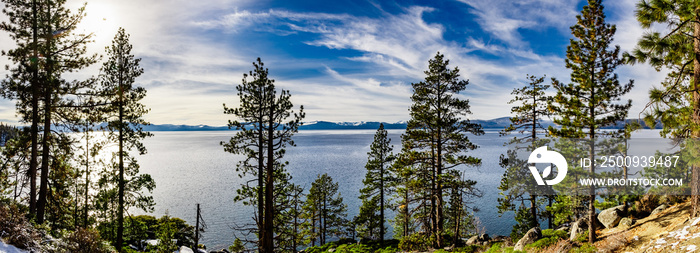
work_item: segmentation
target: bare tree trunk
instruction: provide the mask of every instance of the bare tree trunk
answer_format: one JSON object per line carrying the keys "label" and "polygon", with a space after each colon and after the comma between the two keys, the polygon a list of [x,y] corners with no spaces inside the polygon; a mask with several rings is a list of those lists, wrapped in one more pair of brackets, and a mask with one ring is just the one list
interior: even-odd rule
{"label": "bare tree trunk", "polygon": [[[45,108],[44,117],[44,125],[42,143],[42,164],[41,179],[39,193],[39,198],[37,204],[37,224],[43,224],[47,199],[48,187],[49,165],[49,137],[51,133],[51,110],[52,112],[51,103],[51,97],[53,89],[53,80],[51,66],[52,68],[51,55],[51,32],[47,36],[46,44],[47,48],[46,56],[47,82],[44,88],[44,110]],[[47,10],[48,20],[51,20],[51,9],[48,5]],[[48,31],[52,30],[50,22],[48,24]]]}
{"label": "bare tree trunk", "polygon": [[[694,60],[694,65],[692,97],[693,101],[692,105],[693,107],[692,123],[695,129],[693,129],[691,138],[696,138],[700,137],[700,133],[697,129],[700,124],[700,85],[698,84],[700,81],[700,38],[697,37],[700,36],[700,10],[696,10],[696,16],[694,26],[694,44],[693,46],[695,55]],[[692,173],[691,186],[691,201],[693,208],[691,215],[692,217],[696,217],[700,216],[700,166],[693,164],[691,168]]]}
{"label": "bare tree trunk", "polygon": [[32,92],[32,118],[30,134],[31,134],[31,152],[29,173],[30,181],[29,212],[30,217],[34,218],[36,210],[36,184],[37,168],[38,164],[37,160],[38,156],[38,128],[39,114],[38,116],[39,107],[38,103],[40,94],[39,92],[38,63],[38,27],[37,12],[38,12],[36,0],[33,0],[32,4],[33,20],[33,57],[34,57],[32,82],[31,86]]}
{"label": "bare tree trunk", "polygon": [[263,252],[270,253],[274,252],[273,233],[274,205],[274,159],[273,136],[274,130],[273,126],[274,122],[274,112],[275,108],[274,103],[274,95],[271,90],[270,92],[269,110],[267,130],[267,138],[265,142],[267,145],[267,161],[265,189],[265,210],[264,229],[265,231],[263,241]]}

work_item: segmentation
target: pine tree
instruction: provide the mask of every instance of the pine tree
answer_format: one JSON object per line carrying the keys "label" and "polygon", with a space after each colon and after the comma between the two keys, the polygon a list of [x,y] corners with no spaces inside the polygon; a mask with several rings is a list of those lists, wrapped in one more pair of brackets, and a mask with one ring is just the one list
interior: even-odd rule
{"label": "pine tree", "polygon": [[471,122],[464,117],[471,113],[468,100],[459,99],[456,95],[467,87],[468,81],[459,80],[459,68],[448,69],[449,62],[438,52],[434,58],[429,61],[429,69],[425,71],[426,77],[424,81],[412,84],[413,92],[411,99],[413,103],[409,110],[411,118],[407,123],[407,130],[402,137],[404,149],[418,152],[419,156],[413,156],[413,162],[423,164],[425,168],[430,170],[429,181],[429,187],[423,190],[430,193],[430,233],[436,239],[435,246],[442,247],[442,235],[444,231],[444,209],[446,205],[443,198],[445,194],[444,189],[450,187],[448,177],[450,171],[461,165],[475,166],[480,164],[480,159],[466,155],[466,151],[475,150],[477,146],[469,141],[467,134],[479,135],[484,133],[480,125]]}
{"label": "pine tree", "polygon": [[[29,198],[30,216],[35,213],[36,223],[43,223],[47,206],[51,204],[48,200],[50,170],[53,166],[52,158],[57,156],[51,155],[52,127],[65,120],[66,112],[65,108],[73,107],[74,103],[65,97],[70,95],[75,96],[81,88],[91,87],[92,81],[68,81],[61,77],[63,73],[72,72],[82,69],[96,62],[97,55],[85,56],[87,43],[91,41],[92,34],[76,34],[72,33],[84,15],[84,5],[74,14],[65,8],[65,0],[56,0],[12,1],[6,0],[4,12],[10,17],[9,22],[0,23],[0,29],[10,33],[18,47],[2,54],[9,56],[16,66],[11,68],[9,78],[3,81],[2,94],[6,97],[16,99],[18,112],[23,121],[31,123],[30,131],[31,141],[31,152],[29,173],[30,181],[30,194]],[[41,177],[38,194],[36,190],[36,180],[40,124],[43,124],[41,144]]]}
{"label": "pine tree", "polygon": [[[135,157],[130,155],[128,151],[135,151],[142,155],[148,151],[141,141],[145,138],[153,135],[143,130],[143,126],[151,124],[144,120],[144,116],[149,110],[140,102],[146,95],[146,90],[142,87],[135,86],[135,80],[143,73],[143,69],[139,66],[140,59],[135,57],[131,54],[132,46],[129,42],[129,36],[124,29],[120,28],[114,38],[111,46],[106,48],[108,60],[102,65],[100,78],[102,86],[101,94],[103,95],[107,105],[104,109],[107,122],[108,139],[118,144],[118,150],[112,157],[112,168],[104,174],[103,182],[116,188],[116,206],[117,231],[114,243],[119,251],[123,247],[124,213],[131,207],[137,207],[147,211],[152,210],[154,205],[152,196],[143,195],[142,190],[152,191],[155,187],[155,181],[147,174],[139,174],[139,166]],[[105,189],[102,194],[108,194],[111,190]]]}
{"label": "pine tree", "polygon": [[[511,94],[515,96],[508,104],[518,103],[510,110],[513,115],[510,119],[511,124],[499,133],[502,137],[514,133],[518,133],[505,143],[509,147],[508,154],[501,154],[500,163],[505,170],[499,189],[501,190],[498,209],[500,213],[512,211],[521,216],[528,216],[519,219],[520,223],[514,226],[511,236],[516,238],[521,236],[533,227],[539,227],[538,210],[538,200],[537,189],[532,188],[532,177],[525,160],[519,158],[516,154],[519,149],[533,150],[542,145],[542,135],[546,135],[547,130],[541,122],[549,117],[550,113],[547,107],[551,100],[545,93],[550,85],[543,85],[544,77],[537,77],[528,75],[529,84],[521,88],[515,88]],[[527,213],[522,212],[525,208],[524,201],[530,201]],[[548,226],[552,227],[551,218]],[[521,206],[515,207],[519,201]]]}
{"label": "pine tree", "polygon": [[[695,1],[667,0],[641,0],[636,7],[636,16],[642,27],[648,30],[639,41],[637,46],[632,53],[625,55],[629,63],[647,62],[659,71],[664,67],[670,69],[668,76],[660,88],[652,88],[650,92],[650,102],[646,110],[645,120],[649,125],[653,125],[659,121],[664,125],[660,135],[665,137],[682,138],[700,138],[700,87],[696,81],[700,79],[700,31],[700,3]],[[692,163],[690,167],[691,175],[691,200],[693,208],[691,215],[695,217],[700,216],[700,164]],[[650,30],[654,24],[660,24],[668,27],[668,31],[662,33]]]}
{"label": "pine tree", "polygon": [[347,214],[347,205],[343,203],[343,199],[341,195],[338,191],[338,183],[333,181],[331,177],[324,173],[323,175],[318,175],[316,180],[312,184],[310,189],[303,209],[306,217],[310,222],[304,228],[304,234],[309,235],[310,242],[315,245],[315,241],[319,240],[319,245],[324,245],[327,241],[327,236],[342,236],[345,226],[348,222],[346,218]]}
{"label": "pine tree", "polygon": [[[367,227],[371,232],[374,227],[372,222],[377,222],[377,220],[373,220],[374,216],[378,217],[378,226],[379,230],[378,239],[383,243],[385,232],[385,205],[387,205],[388,186],[393,177],[388,169],[394,159],[392,152],[393,147],[383,124],[380,124],[379,128],[374,136],[374,140],[370,147],[370,152],[368,152],[368,161],[365,167],[367,170],[366,176],[362,183],[366,186],[360,190],[362,202],[362,207],[365,207],[365,214],[369,215],[365,220],[367,222]],[[372,215],[372,213],[379,211],[378,215]],[[378,200],[373,198],[378,196]]]}
{"label": "pine tree", "polygon": [[[228,108],[224,103],[224,114],[233,114],[238,119],[229,121],[228,128],[234,128],[240,131],[227,142],[221,142],[226,152],[245,155],[246,159],[239,162],[236,169],[240,177],[251,175],[257,177],[257,186],[242,185],[237,194],[236,200],[248,205],[257,206],[258,210],[255,218],[258,234],[258,246],[260,252],[274,252],[274,236],[275,225],[274,220],[280,210],[275,209],[276,202],[275,189],[284,179],[279,177],[288,175],[284,168],[287,163],[282,161],[287,145],[294,146],[292,135],[297,132],[305,116],[302,105],[297,114],[292,111],[293,106],[290,100],[291,95],[288,90],[282,90],[278,95],[273,79],[268,78],[268,70],[259,57],[254,65],[254,70],[244,75],[241,85],[236,87],[240,101],[240,108]],[[248,82],[248,76],[254,79]]]}
{"label": "pine tree", "polygon": [[[571,138],[584,138],[588,140],[587,154],[589,159],[594,160],[596,155],[595,140],[601,136],[610,135],[620,137],[621,132],[603,132],[601,128],[613,125],[626,118],[631,104],[631,100],[621,103],[617,103],[623,95],[629,92],[633,85],[631,80],[628,84],[621,85],[614,71],[622,62],[619,56],[620,46],[610,49],[616,27],[606,23],[602,5],[600,0],[589,0],[588,5],[584,6],[581,15],[577,15],[577,24],[571,27],[573,36],[567,49],[566,67],[572,71],[571,76],[572,83],[564,84],[553,78],[553,86],[558,91],[551,108],[557,117],[553,121],[562,128],[549,127],[552,136]],[[590,186],[588,196],[588,215],[589,221],[595,221],[595,186]],[[589,222],[589,242],[593,243],[596,237],[595,230],[595,222]],[[595,177],[595,166],[589,166],[589,177]]]}

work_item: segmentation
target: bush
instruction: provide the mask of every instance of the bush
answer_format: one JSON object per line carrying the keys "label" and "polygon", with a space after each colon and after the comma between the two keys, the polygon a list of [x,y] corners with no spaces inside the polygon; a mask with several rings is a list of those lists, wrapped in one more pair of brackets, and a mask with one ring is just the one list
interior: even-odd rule
{"label": "bush", "polygon": [[557,237],[545,237],[541,239],[540,239],[533,243],[526,246],[526,247],[530,248],[541,249],[554,245],[561,239]]}
{"label": "bush", "polygon": [[100,237],[98,232],[96,230],[80,228],[66,238],[66,248],[67,252],[85,253],[89,253],[96,252],[94,253],[111,252],[109,248]]}
{"label": "bush", "polygon": [[0,204],[0,238],[4,238],[5,242],[21,249],[38,249],[41,237],[34,227],[28,222],[25,216],[25,213],[21,211],[21,207],[16,204]]}
{"label": "bush", "polygon": [[423,251],[427,250],[428,246],[430,245],[430,241],[428,237],[422,234],[418,233],[413,234],[408,236],[403,237],[400,241],[398,246],[400,250],[409,251]]}
{"label": "bush", "polygon": [[568,237],[568,233],[566,231],[562,230],[544,229],[546,230],[542,230],[542,236],[545,237],[554,237],[566,239]]}
{"label": "bush", "polygon": [[576,253],[593,253],[597,252],[597,248],[592,245],[588,243],[584,243],[578,248],[574,248],[569,252]]}
{"label": "bush", "polygon": [[516,251],[512,248],[514,247],[504,247],[503,243],[498,242],[500,243],[495,243],[484,253],[523,253],[523,251]]}

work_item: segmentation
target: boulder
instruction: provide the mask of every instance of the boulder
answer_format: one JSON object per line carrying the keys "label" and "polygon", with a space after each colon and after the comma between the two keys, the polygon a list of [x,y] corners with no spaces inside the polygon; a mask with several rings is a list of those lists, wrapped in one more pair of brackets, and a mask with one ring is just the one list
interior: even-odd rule
{"label": "boulder", "polygon": [[514,248],[514,250],[516,250],[523,251],[525,246],[529,244],[533,243],[538,240],[542,237],[542,233],[539,227],[534,227],[527,232],[516,244]]}
{"label": "boulder", "polygon": [[620,205],[618,206],[606,209],[602,211],[597,215],[597,219],[602,223],[602,225],[609,229],[615,227],[619,223],[623,216],[625,216],[626,212],[625,207],[624,205]]}
{"label": "boulder", "polygon": [[485,234],[481,234],[479,237],[479,241],[485,242],[483,241],[489,241],[491,239],[488,234],[484,233]]}
{"label": "boulder", "polygon": [[570,236],[569,241],[574,241],[580,233],[582,233],[587,230],[588,224],[588,219],[584,217],[572,223],[571,228],[569,232]]}
{"label": "boulder", "polygon": [[466,241],[466,245],[470,245],[478,243],[479,239],[479,236],[477,235],[475,235],[471,237]]}
{"label": "boulder", "polygon": [[621,219],[618,225],[618,227],[625,229],[631,227],[634,223],[634,221],[630,218],[629,218],[626,217]]}
{"label": "boulder", "polygon": [[194,252],[191,248],[183,246],[181,246],[179,250],[180,253],[194,253]]}
{"label": "boulder", "polygon": [[654,209],[651,213],[653,215],[663,211],[667,209],[669,207],[665,204],[663,204],[659,206]]}

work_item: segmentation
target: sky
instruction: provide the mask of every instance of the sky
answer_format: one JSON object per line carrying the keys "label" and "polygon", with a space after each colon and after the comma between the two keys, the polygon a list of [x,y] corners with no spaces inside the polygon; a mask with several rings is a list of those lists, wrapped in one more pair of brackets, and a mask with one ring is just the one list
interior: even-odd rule
{"label": "sky", "polygon": [[[368,121],[395,122],[409,120],[411,83],[423,81],[430,60],[438,51],[450,59],[450,67],[459,67],[462,79],[469,80],[469,85],[459,96],[470,101],[472,119],[490,119],[509,116],[513,89],[527,84],[526,75],[553,77],[568,83],[570,72],[563,66],[571,27],[585,2],[576,0],[448,0],[444,1],[342,0],[327,1],[207,0],[87,0],[86,17],[75,33],[94,33],[94,42],[88,46],[88,52],[102,54],[120,26],[131,34],[132,52],[140,61],[145,73],[135,82],[149,91],[143,103],[152,109],[145,118],[153,124],[225,125],[232,116],[223,114],[223,105],[238,106],[235,86],[241,83],[244,74],[253,69],[252,62],[260,56],[278,88],[290,91],[296,109],[302,104],[306,113],[305,121],[326,121],[345,122]],[[618,26],[613,43],[625,51],[632,50],[644,31],[634,17],[635,0],[603,1],[607,22]],[[661,83],[665,75],[644,64],[619,67],[617,73],[622,84],[634,79],[635,88],[624,97],[634,101],[628,118],[637,118],[648,101],[648,89]],[[0,122],[17,123],[14,101],[0,99]],[[66,76],[69,80],[98,75],[100,63]],[[0,49],[6,50],[15,46],[8,34],[0,32]],[[74,10],[86,2],[69,0],[67,6]],[[6,57],[0,57],[0,65],[11,64]],[[4,77],[8,72],[2,67],[0,76]],[[8,20],[0,13],[0,20]]]}

